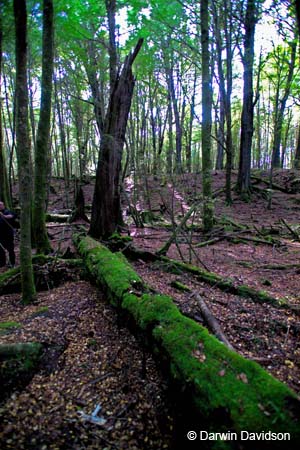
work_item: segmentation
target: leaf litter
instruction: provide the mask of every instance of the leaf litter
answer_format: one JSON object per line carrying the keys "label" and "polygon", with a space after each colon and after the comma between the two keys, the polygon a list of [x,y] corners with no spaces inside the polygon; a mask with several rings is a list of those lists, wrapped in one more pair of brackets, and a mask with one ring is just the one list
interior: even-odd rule
{"label": "leaf litter", "polygon": [[[9,295],[1,297],[1,322],[8,317],[18,319],[21,327],[1,336],[1,343],[40,341],[48,348],[59,347],[61,351],[47,353],[40,368],[34,375],[30,382],[24,389],[15,391],[2,402],[0,412],[1,433],[0,449],[108,449],[157,449],[170,448],[172,436],[173,420],[169,405],[166,399],[168,385],[157,370],[154,362],[150,355],[146,353],[146,375],[142,368],[143,353],[137,341],[129,331],[122,326],[111,306],[106,303],[102,294],[86,281],[68,283],[51,291],[39,293],[37,305],[20,306],[19,295]],[[93,415],[103,420],[85,420]]]}

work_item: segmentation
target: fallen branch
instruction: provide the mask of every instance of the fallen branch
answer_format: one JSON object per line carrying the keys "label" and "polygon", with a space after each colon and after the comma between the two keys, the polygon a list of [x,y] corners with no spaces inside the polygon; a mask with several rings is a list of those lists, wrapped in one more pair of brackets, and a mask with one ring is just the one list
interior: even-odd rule
{"label": "fallen branch", "polygon": [[215,336],[222,342],[231,350],[234,350],[234,348],[230,343],[222,330],[220,325],[216,318],[214,316],[209,308],[203,298],[200,297],[200,295],[193,291],[192,294],[197,301],[201,310],[201,312],[208,326]]}
{"label": "fallen branch", "polygon": [[176,238],[177,235],[185,225],[188,220],[193,213],[196,209],[198,205],[198,203],[193,204],[191,207],[182,219],[178,226],[174,229],[171,236],[168,240],[157,252],[158,255],[165,255],[169,249],[171,245]]}
{"label": "fallen branch", "polygon": [[252,237],[246,236],[248,237],[242,236],[244,237],[239,237],[229,236],[228,238],[236,243],[255,242],[253,243],[260,244],[273,246],[275,245],[280,246],[284,245],[277,239],[274,239],[272,238],[269,240]]}
{"label": "fallen branch", "polygon": [[175,281],[170,284],[176,288],[183,291],[190,292],[192,297],[196,299],[200,308],[202,315],[206,324],[213,334],[231,350],[234,350],[234,347],[230,343],[222,330],[220,325],[217,319],[216,319],[204,300],[196,291],[193,291],[185,285],[177,281]]}
{"label": "fallen branch", "polygon": [[[283,187],[273,182],[272,183],[272,189],[276,190],[289,194],[293,193],[292,192],[290,189],[286,188]],[[268,186],[270,185],[270,181],[269,180],[265,180],[262,178],[255,175],[251,175],[251,179],[255,180],[258,182],[260,182],[265,184]]]}
{"label": "fallen branch", "polygon": [[299,237],[298,233],[288,224],[284,218],[282,218],[281,220],[281,224],[282,222],[288,230],[290,232],[294,239],[296,239],[298,242],[300,238]]}

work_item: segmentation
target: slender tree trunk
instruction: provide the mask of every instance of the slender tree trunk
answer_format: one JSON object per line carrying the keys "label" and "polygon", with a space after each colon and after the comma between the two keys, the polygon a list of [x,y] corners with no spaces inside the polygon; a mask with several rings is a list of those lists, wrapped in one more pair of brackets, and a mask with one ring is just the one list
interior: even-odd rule
{"label": "slender tree trunk", "polygon": [[3,35],[2,28],[2,12],[0,6],[0,200],[3,201],[9,208],[11,203],[10,199],[6,165],[4,149],[3,144],[3,135],[2,114],[2,96],[1,92],[2,82],[2,39]]}
{"label": "slender tree trunk", "polygon": [[100,136],[102,135],[104,124],[104,104],[103,93],[101,89],[101,85],[99,82],[97,75],[97,63],[95,46],[93,41],[89,41],[87,47],[88,61],[85,66],[87,76],[92,93],[94,106],[94,110],[98,131]]}
{"label": "slender tree trunk", "polygon": [[286,127],[282,141],[282,145],[281,162],[281,168],[284,168],[284,163],[286,155],[287,146],[288,144],[288,140],[290,133],[290,128],[292,120],[292,112],[290,109],[288,112],[288,116],[286,122]]}
{"label": "slender tree trunk", "polygon": [[195,113],[195,105],[196,91],[197,77],[197,73],[196,68],[194,74],[194,75],[192,96],[190,106],[190,114],[188,128],[188,134],[186,152],[186,164],[187,172],[191,174],[192,168],[192,146],[193,128],[193,124]]}
{"label": "slender tree trunk", "polygon": [[251,153],[253,133],[253,112],[254,108],[253,93],[253,76],[254,54],[254,44],[255,28],[257,20],[257,0],[247,0],[245,23],[244,49],[243,62],[244,71],[243,76],[244,83],[243,94],[243,102],[241,124],[240,153],[239,167],[237,185],[237,191],[241,193],[245,198],[248,198],[251,185],[251,179],[250,175],[251,165]]}
{"label": "slender tree trunk", "polygon": [[108,21],[109,37],[109,53],[110,57],[109,61],[110,73],[110,95],[111,95],[116,83],[118,67],[118,60],[116,42],[115,32],[116,28],[116,22],[115,18],[116,12],[116,0],[105,0]]}
{"label": "slender tree trunk", "polygon": [[296,169],[300,169],[300,123],[299,123],[298,127],[298,131],[297,144],[294,159],[293,163],[293,167]]}
{"label": "slender tree trunk", "polygon": [[209,21],[208,0],[202,0],[201,5],[201,38],[202,50],[201,54],[202,66],[202,173],[203,195],[203,228],[206,233],[211,230],[213,226],[213,215],[214,211],[212,199],[211,184],[211,172],[212,168],[211,157],[211,138],[212,116],[212,90],[210,64],[209,37]]}
{"label": "slender tree trunk", "polygon": [[290,46],[291,48],[291,58],[289,64],[289,68],[283,96],[278,102],[278,109],[275,122],[274,129],[274,136],[272,152],[272,158],[273,168],[280,168],[281,166],[280,149],[282,137],[282,129],[284,120],[284,116],[287,100],[290,93],[296,59],[296,55],[297,43],[296,35]]}
{"label": "slender tree trunk", "polygon": [[36,294],[33,275],[31,247],[31,210],[32,192],[30,154],[30,147],[28,123],[28,101],[27,78],[27,21],[26,4],[25,0],[13,0],[14,10],[16,37],[16,133],[19,183],[19,193],[21,212],[20,218],[21,228],[20,257],[21,269],[22,299],[24,303],[28,303],[34,300]]}
{"label": "slender tree trunk", "polygon": [[168,87],[170,92],[170,96],[172,101],[174,115],[175,123],[175,128],[176,136],[175,134],[176,154],[176,159],[175,170],[178,174],[182,172],[182,130],[179,113],[178,104],[175,91],[174,79],[173,70],[170,68],[168,68],[167,76],[168,82]]}
{"label": "slender tree trunk", "polygon": [[38,126],[35,153],[34,199],[33,208],[33,232],[35,245],[38,253],[49,253],[52,249],[47,235],[45,215],[47,192],[47,174],[48,164],[49,142],[51,119],[51,106],[52,88],[53,66],[54,49],[53,44],[53,0],[43,0],[43,43],[42,66],[41,100],[39,121]]}
{"label": "slender tree trunk", "polygon": [[168,97],[172,110],[172,114],[174,114],[175,128],[175,166],[174,168],[176,173],[182,173],[182,127],[181,123],[179,110],[178,105],[178,100],[176,94],[174,76],[173,66],[173,62],[168,50],[169,46],[169,37],[166,42],[163,43],[164,49],[164,64],[168,89]]}
{"label": "slender tree trunk", "polygon": [[173,115],[170,94],[168,94],[168,139],[169,139],[167,151],[167,162],[166,173],[171,174],[173,173],[173,155],[174,151],[173,142]]}

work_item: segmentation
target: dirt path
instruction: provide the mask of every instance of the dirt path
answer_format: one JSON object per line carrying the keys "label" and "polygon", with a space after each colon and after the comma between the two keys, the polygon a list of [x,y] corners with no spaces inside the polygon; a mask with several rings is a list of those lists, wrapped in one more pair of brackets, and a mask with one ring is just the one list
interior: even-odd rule
{"label": "dirt path", "polygon": [[[138,344],[129,331],[118,323],[116,313],[106,302],[98,290],[85,281],[68,283],[51,291],[40,293],[37,304],[24,307],[20,305],[18,295],[2,296],[0,308],[1,314],[0,321],[14,321],[19,323],[20,327],[0,335],[1,343],[14,342],[40,341],[49,346],[50,350],[41,368],[33,377],[30,383],[20,392],[13,392],[2,405],[0,412],[1,432],[0,449],[77,449],[156,449],[171,448],[172,426],[171,415],[166,402],[166,384],[157,371],[154,362],[150,356],[146,354],[146,374],[142,367],[143,354]],[[82,413],[91,414],[99,403],[102,408],[99,415],[107,421],[101,426],[90,423],[81,417]]]}

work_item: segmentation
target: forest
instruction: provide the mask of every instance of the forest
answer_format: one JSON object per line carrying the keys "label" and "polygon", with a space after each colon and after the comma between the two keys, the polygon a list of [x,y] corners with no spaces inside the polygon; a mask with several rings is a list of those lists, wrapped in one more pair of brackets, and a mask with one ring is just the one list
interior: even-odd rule
{"label": "forest", "polygon": [[0,449],[179,450],[184,448],[252,450],[297,449],[300,442],[300,295],[300,1],[294,0],[57,0],[0,0],[0,385]]}

